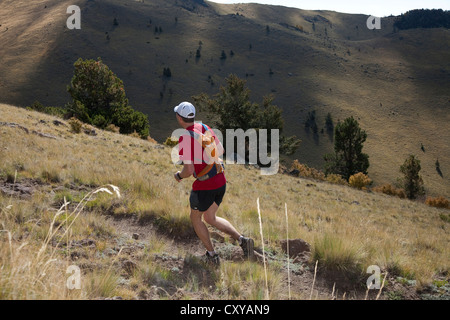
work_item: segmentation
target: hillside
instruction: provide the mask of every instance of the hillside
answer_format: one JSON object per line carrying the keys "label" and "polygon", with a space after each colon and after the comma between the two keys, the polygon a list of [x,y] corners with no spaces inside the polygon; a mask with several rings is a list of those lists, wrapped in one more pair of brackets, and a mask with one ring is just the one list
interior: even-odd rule
{"label": "hillside", "polygon": [[[264,95],[273,94],[275,104],[282,108],[287,135],[297,135],[304,142],[292,158],[320,169],[324,155],[332,150],[332,143],[326,134],[314,135],[303,127],[309,111],[316,110],[320,130],[324,125],[325,115],[330,111],[335,122],[354,115],[368,134],[365,151],[370,157],[369,175],[379,184],[394,182],[399,175],[398,168],[409,154],[416,154],[422,162],[422,174],[429,194],[450,197],[449,154],[450,133],[448,128],[450,100],[448,89],[450,85],[450,31],[446,29],[414,29],[394,32],[392,17],[382,19],[382,30],[368,30],[366,24],[367,16],[324,11],[310,11],[256,4],[226,5],[190,0],[157,0],[147,1],[113,0],[97,1],[5,0],[0,11],[0,101],[20,106],[31,105],[36,99],[45,105],[63,105],[70,99],[65,90],[73,74],[73,63],[79,58],[101,58],[124,82],[131,106],[149,115],[152,137],[161,142],[177,127],[171,112],[173,105],[202,92],[215,95],[230,72],[246,79],[254,101],[261,102]],[[82,30],[66,29],[66,8],[74,3],[82,9]],[[439,159],[444,177],[435,172],[435,163]],[[164,68],[171,68],[172,78],[163,77]],[[220,60],[222,49],[227,55],[227,59]],[[195,59],[197,48],[202,57]]]}
{"label": "hillside", "polygon": [[[262,176],[256,168],[240,165],[227,165],[228,188],[218,215],[226,217],[245,234],[255,238],[258,261],[243,261],[241,250],[228,237],[216,230],[211,229],[216,247],[223,259],[219,269],[204,266],[197,257],[205,253],[190,224],[188,197],[192,179],[177,183],[171,174],[178,169],[170,160],[171,148],[152,142],[86,127],[78,134],[72,131],[69,122],[47,115],[4,104],[0,104],[0,240],[0,299],[159,299],[264,299],[265,279],[257,204],[259,197],[268,277],[269,299],[288,299],[288,269],[292,299],[377,299],[406,299],[449,299],[449,210],[432,208],[421,203],[287,175]],[[310,250],[291,258],[288,263],[280,242],[286,238],[286,232],[290,239],[302,239],[310,244]],[[366,292],[367,268],[372,265],[379,266],[384,285],[381,289]],[[65,272],[70,265],[81,269],[80,289],[68,290],[66,286],[69,275]],[[93,193],[103,187],[111,194],[105,192]],[[285,204],[289,223],[286,230]]]}

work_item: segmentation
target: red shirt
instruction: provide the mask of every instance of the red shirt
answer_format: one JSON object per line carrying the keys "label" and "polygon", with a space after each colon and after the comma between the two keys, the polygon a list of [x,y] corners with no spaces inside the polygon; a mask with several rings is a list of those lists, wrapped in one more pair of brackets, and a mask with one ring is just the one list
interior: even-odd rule
{"label": "red shirt", "polygon": [[[207,165],[207,163],[202,162],[203,158],[203,151],[201,145],[190,135],[182,135],[179,139],[179,156],[181,161],[194,164],[194,169],[196,174],[200,173]],[[204,190],[214,190],[219,188],[226,184],[226,180],[224,172],[216,175],[215,176],[204,181],[195,180],[192,186],[193,191]],[[185,130],[196,132],[194,131],[204,133],[205,129],[201,123],[193,123],[195,124],[185,129]],[[207,126],[208,129],[214,137],[219,150],[221,147],[221,143],[211,128]]]}

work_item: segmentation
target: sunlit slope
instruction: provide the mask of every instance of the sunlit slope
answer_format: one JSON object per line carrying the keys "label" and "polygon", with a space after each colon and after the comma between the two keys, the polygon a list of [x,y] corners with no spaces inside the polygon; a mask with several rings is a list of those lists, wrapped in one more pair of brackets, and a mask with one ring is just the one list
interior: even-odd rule
{"label": "sunlit slope", "polygon": [[[151,136],[162,142],[177,126],[172,113],[174,105],[199,93],[216,94],[227,75],[234,73],[246,79],[254,101],[261,102],[264,95],[274,94],[274,103],[283,109],[286,134],[299,136],[304,143],[293,157],[311,166],[322,167],[324,154],[332,151],[333,143],[325,133],[321,134],[326,114],[330,112],[335,122],[353,115],[369,134],[364,151],[370,155],[369,175],[378,183],[394,182],[399,175],[398,168],[410,153],[416,154],[422,162],[424,182],[430,193],[449,196],[450,182],[447,171],[450,167],[448,142],[450,138],[448,122],[450,76],[449,29],[418,29],[394,32],[393,18],[382,19],[382,30],[368,30],[366,24],[367,16],[324,11],[308,11],[282,7],[250,4],[225,5],[196,1],[137,1],[121,0],[93,1],[5,1],[0,12],[0,73],[0,101],[26,106],[37,100],[46,105],[64,105],[70,98],[66,90],[73,73],[73,63],[79,58],[101,58],[124,82],[131,106],[150,115]],[[73,3],[81,7],[82,30],[68,30],[66,26],[66,8]],[[306,131],[304,124],[309,111],[317,113],[318,135]],[[434,170],[437,158],[440,162],[443,178]],[[173,77],[163,77],[163,68],[170,68]],[[227,59],[220,59],[223,50]],[[196,58],[197,49],[201,57]]]}

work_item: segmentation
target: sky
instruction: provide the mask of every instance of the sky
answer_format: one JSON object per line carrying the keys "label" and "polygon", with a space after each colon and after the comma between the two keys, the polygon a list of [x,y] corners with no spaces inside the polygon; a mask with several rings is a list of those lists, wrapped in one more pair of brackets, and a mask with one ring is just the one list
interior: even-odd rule
{"label": "sky", "polygon": [[298,8],[308,10],[328,10],[346,13],[352,13],[372,15],[378,17],[382,17],[391,15],[398,15],[412,9],[437,9],[450,10],[450,0],[431,0],[427,1],[409,0],[346,0],[339,1],[333,0],[317,0],[313,1],[295,0],[254,0],[250,1],[244,0],[209,0],[218,3],[255,3],[279,5]]}

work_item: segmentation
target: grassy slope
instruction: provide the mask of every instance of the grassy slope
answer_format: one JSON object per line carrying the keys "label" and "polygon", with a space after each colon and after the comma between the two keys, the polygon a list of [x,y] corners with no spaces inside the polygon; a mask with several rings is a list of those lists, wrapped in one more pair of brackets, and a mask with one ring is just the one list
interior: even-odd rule
{"label": "grassy slope", "polygon": [[[273,92],[276,98],[274,102],[283,109],[287,134],[299,136],[304,142],[294,157],[311,166],[322,167],[324,153],[332,152],[332,143],[326,134],[315,138],[303,128],[308,111],[317,110],[319,129],[323,127],[325,115],[330,111],[335,121],[354,115],[369,135],[364,151],[370,155],[371,166],[368,172],[377,184],[394,182],[399,175],[398,168],[409,154],[416,154],[422,162],[424,180],[429,194],[450,196],[450,176],[445,172],[450,166],[448,142],[450,138],[448,109],[450,98],[447,89],[450,85],[449,29],[411,30],[392,33],[392,18],[383,19],[381,30],[370,31],[366,27],[366,16],[345,14],[328,11],[307,11],[281,7],[249,4],[223,5],[210,3],[207,8],[190,1],[131,1],[125,0],[91,1],[4,1],[0,15],[1,70],[0,91],[1,101],[24,107],[37,100],[47,105],[62,105],[69,100],[66,89],[73,72],[73,63],[78,58],[101,58],[124,81],[131,105],[150,115],[151,136],[162,142],[176,126],[171,117],[172,106],[203,91],[213,95],[231,72],[247,78],[253,101],[262,101],[263,96]],[[82,9],[82,30],[72,31],[65,28],[65,10],[69,4],[78,4]],[[170,67],[173,75],[170,80],[161,77],[165,67]],[[436,158],[440,161],[444,177],[440,178],[435,169]],[[202,57],[197,61],[194,57],[200,41]],[[229,55],[225,62],[219,59],[222,49]],[[154,34],[155,26],[163,29],[162,34]],[[304,32],[294,30],[292,26],[301,26]],[[421,142],[425,147],[425,154],[420,149]],[[120,23],[113,27],[114,17]],[[230,49],[236,54],[229,57]],[[207,80],[211,76],[214,86]],[[275,73],[270,77],[269,68]]]}
{"label": "grassy slope", "polygon": [[[30,129],[28,134],[20,128],[0,127],[0,182],[4,187],[18,169],[17,184],[38,180],[35,194],[28,198],[0,195],[1,229],[11,231],[12,241],[9,245],[6,234],[2,234],[0,260],[3,267],[0,276],[2,298],[92,298],[118,295],[128,298],[156,298],[160,297],[202,299],[235,298],[263,298],[264,274],[261,264],[236,262],[226,257],[219,270],[198,274],[198,263],[191,255],[203,252],[193,233],[188,216],[188,196],[190,181],[177,184],[171,175],[177,168],[170,161],[170,148],[134,138],[97,130],[97,136],[71,133],[68,124],[56,126],[50,116],[2,104],[0,108],[2,122],[13,122]],[[261,176],[257,169],[229,164],[227,168],[228,189],[220,213],[238,227],[240,231],[255,238],[260,247],[256,199],[260,198],[264,235],[267,249],[283,259],[277,241],[286,237],[284,205],[288,206],[290,238],[301,238],[312,244],[313,257],[320,257],[319,267],[332,266],[343,268],[347,272],[364,270],[370,265],[379,265],[384,272],[418,280],[420,287],[449,273],[449,224],[439,217],[448,217],[448,211],[428,207],[421,203],[360,191],[346,187],[300,179],[284,175]],[[92,247],[49,246],[41,260],[45,263],[53,249],[57,262],[51,264],[44,280],[31,287],[27,285],[26,277],[40,277],[33,265],[25,270],[19,267],[36,255],[63,196],[76,204],[89,190],[107,184],[119,186],[122,196],[121,200],[104,194],[88,204],[74,225],[68,229],[64,219],[58,221],[67,232],[61,240],[64,244],[88,238],[96,241]],[[269,263],[269,283],[272,299],[285,299],[287,292],[283,262]],[[83,270],[83,290],[72,293],[64,289],[65,269],[70,264],[81,265]],[[293,298],[309,298],[310,288],[301,288],[308,271],[293,280]],[[141,242],[129,239],[134,219],[140,221]],[[234,255],[229,239],[217,244],[221,252]],[[135,263],[135,271],[124,276],[123,269],[126,259]],[[328,292],[321,291],[319,297],[329,298],[333,279],[328,282]],[[44,138],[34,134],[30,130],[54,135],[57,139]],[[296,263],[290,269],[307,267]],[[392,280],[386,290],[395,290]],[[125,220],[110,220],[111,215]]]}

